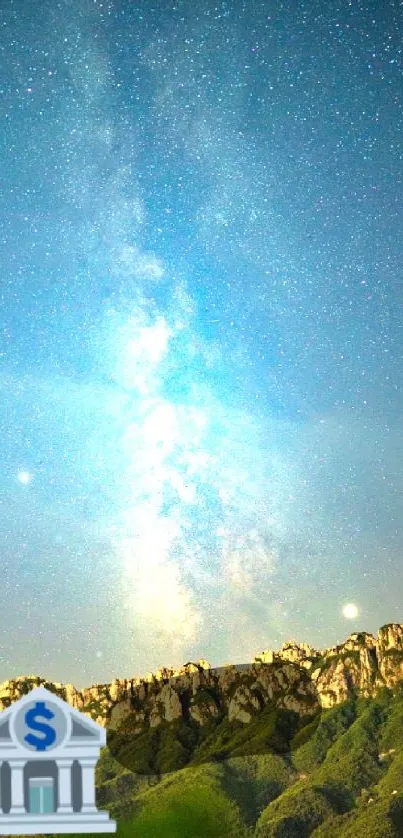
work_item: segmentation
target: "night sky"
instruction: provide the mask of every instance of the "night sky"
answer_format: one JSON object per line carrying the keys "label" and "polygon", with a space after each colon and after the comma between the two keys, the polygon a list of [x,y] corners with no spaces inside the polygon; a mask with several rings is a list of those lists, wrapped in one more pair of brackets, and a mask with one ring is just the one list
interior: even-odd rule
{"label": "night sky", "polygon": [[403,622],[402,336],[403,142],[403,2],[306,2],[101,0],[3,0],[0,23],[0,418],[1,680],[29,673],[81,687],[205,658],[214,666],[250,661],[255,654],[292,638],[324,648],[361,629],[376,632],[384,622]]}

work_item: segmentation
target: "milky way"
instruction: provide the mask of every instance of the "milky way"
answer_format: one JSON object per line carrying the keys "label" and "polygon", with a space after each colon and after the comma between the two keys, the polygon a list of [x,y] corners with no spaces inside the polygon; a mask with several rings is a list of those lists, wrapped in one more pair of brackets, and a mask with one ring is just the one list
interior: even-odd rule
{"label": "milky way", "polygon": [[0,285],[0,422],[1,432],[0,537],[3,591],[0,679],[31,673],[81,686],[205,658],[215,666],[244,661],[293,637],[323,648],[360,629],[376,632],[384,622],[402,621],[402,271],[402,7],[397,3],[166,3],[65,0],[22,5],[5,0],[1,26]]}

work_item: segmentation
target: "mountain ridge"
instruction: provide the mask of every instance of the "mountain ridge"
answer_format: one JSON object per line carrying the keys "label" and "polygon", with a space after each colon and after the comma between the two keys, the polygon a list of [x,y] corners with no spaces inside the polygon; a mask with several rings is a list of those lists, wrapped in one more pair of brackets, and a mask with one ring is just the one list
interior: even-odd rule
{"label": "mountain ridge", "polygon": [[168,667],[142,678],[124,679],[78,691],[70,685],[47,682],[35,676],[21,676],[0,686],[0,703],[9,705],[36,686],[43,685],[106,726],[108,747],[102,749],[96,771],[97,804],[117,820],[120,838],[179,838],[316,838],[402,838],[403,826],[403,624],[390,623],[380,628],[377,637],[366,632],[354,632],[343,643],[318,651],[308,644],[288,641],[276,652],[269,650],[259,653],[250,664],[229,665],[213,670],[205,660],[185,664],[178,671]]}
{"label": "mountain ridge", "polygon": [[[152,726],[158,726],[158,705],[162,703],[162,717],[170,722],[184,714],[180,697],[186,689],[192,691],[193,699],[202,688],[213,687],[229,697],[228,706],[229,718],[247,723],[252,717],[254,708],[258,710],[277,692],[279,702],[289,709],[304,713],[310,697],[313,704],[321,708],[329,708],[345,700],[356,692],[365,697],[373,695],[384,686],[392,688],[403,678],[403,623],[387,623],[379,629],[377,637],[365,631],[351,633],[343,643],[317,651],[311,644],[286,641],[278,651],[268,649],[257,654],[249,664],[230,664],[214,668],[204,659],[188,662],[178,669],[165,667],[142,676],[114,680],[103,684],[97,683],[79,690],[72,685],[53,682],[36,675],[21,675],[0,684],[0,712],[33,687],[43,685],[99,723],[114,729],[133,708],[134,703],[139,714],[141,704],[151,699],[154,709],[147,718]],[[194,702],[186,709],[195,722],[202,724],[209,707],[204,706],[204,715]],[[249,674],[253,676],[259,687],[245,684]],[[232,689],[238,679],[238,691]],[[214,714],[214,707],[212,703],[209,710]],[[180,699],[175,701],[175,691]]]}

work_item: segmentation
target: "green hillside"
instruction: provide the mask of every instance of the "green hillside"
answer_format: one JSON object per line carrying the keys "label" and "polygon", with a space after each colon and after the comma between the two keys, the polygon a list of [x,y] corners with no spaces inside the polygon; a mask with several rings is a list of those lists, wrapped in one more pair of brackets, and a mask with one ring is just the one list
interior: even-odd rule
{"label": "green hillside", "polygon": [[[403,688],[392,690],[385,688],[375,699],[354,698],[302,721],[293,713],[266,708],[255,716],[249,725],[231,725],[223,717],[212,730],[204,731],[201,743],[192,742],[191,764],[172,771],[174,761],[189,757],[190,745],[177,723],[167,724],[147,740],[143,737],[144,759],[154,764],[157,753],[160,768],[164,765],[170,773],[135,774],[115,760],[108,748],[103,749],[96,771],[97,803],[99,808],[107,809],[118,823],[117,836],[127,838],[316,838],[400,838],[403,834]],[[256,754],[241,754],[248,736],[256,746]]]}
{"label": "green hillside", "polygon": [[[97,800],[99,808],[106,808],[118,822],[117,836],[136,838],[308,838],[400,838],[403,834],[403,689],[392,691],[386,688],[374,699],[353,698],[329,710],[322,711],[302,726],[294,714],[275,713],[267,710],[257,714],[250,725],[232,729],[223,720],[217,725],[215,737],[210,730],[194,755],[195,763],[160,777],[134,774],[115,761],[108,748],[103,750],[97,769]],[[246,729],[253,738],[259,751],[254,755],[242,755]],[[164,760],[169,764],[169,734],[165,732]],[[152,744],[148,743],[146,757],[153,761]],[[183,751],[174,748],[175,758],[183,759]]]}

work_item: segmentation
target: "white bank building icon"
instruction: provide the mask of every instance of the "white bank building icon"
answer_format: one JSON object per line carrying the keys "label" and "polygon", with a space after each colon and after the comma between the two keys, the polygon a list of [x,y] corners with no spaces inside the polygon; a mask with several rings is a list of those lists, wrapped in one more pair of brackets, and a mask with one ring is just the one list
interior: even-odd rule
{"label": "white bank building icon", "polygon": [[32,690],[0,714],[0,835],[61,833],[116,832],[116,822],[110,819],[109,812],[97,810],[95,799],[95,766],[98,761],[100,748],[106,746],[106,729],[45,688],[39,687]]}

